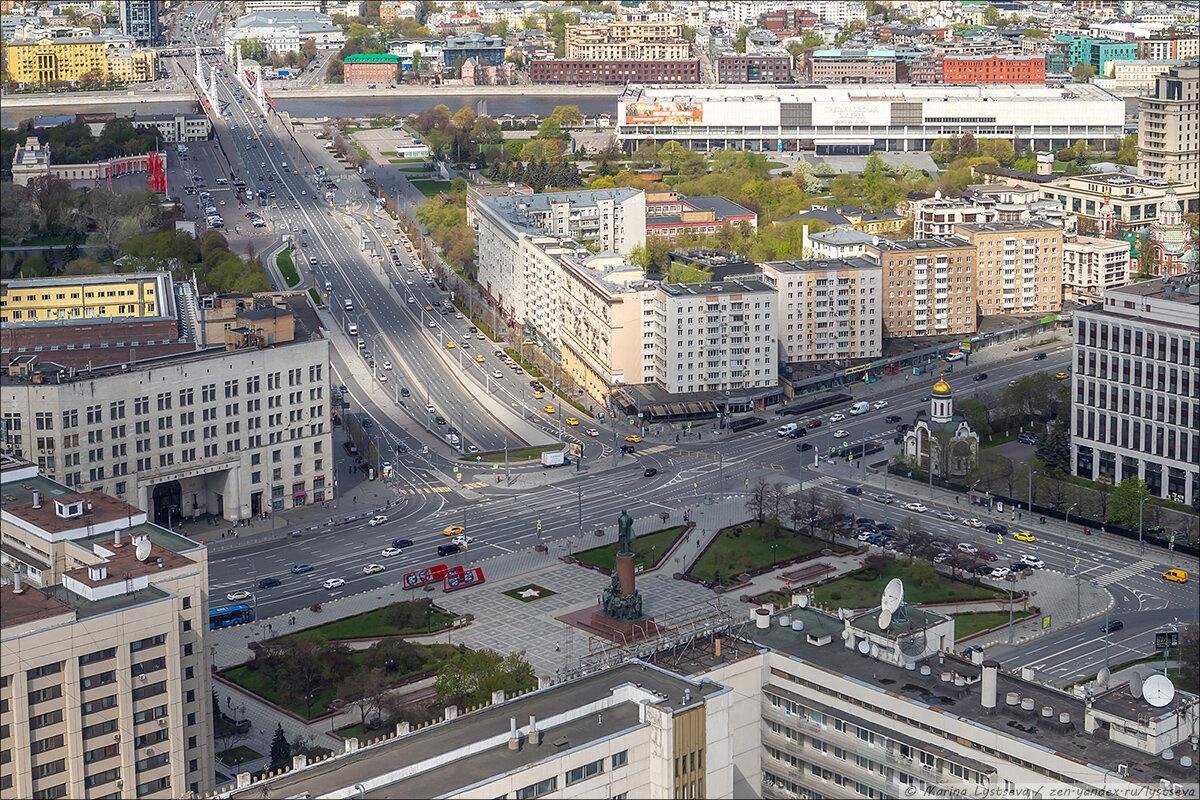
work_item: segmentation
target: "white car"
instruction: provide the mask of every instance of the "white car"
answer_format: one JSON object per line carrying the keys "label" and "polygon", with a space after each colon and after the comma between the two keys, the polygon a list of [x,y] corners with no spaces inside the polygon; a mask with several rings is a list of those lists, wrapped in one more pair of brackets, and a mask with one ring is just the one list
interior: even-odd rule
{"label": "white car", "polygon": [[472,444],[467,446],[467,452],[472,454],[476,454],[480,452],[478,447]]}
{"label": "white car", "polygon": [[935,511],[934,515],[944,520],[949,521],[955,521],[959,518],[953,513],[948,511]]}
{"label": "white car", "polygon": [[363,566],[362,570],[363,574],[369,575],[378,573],[384,571],[385,567],[381,564],[374,563]]}
{"label": "white car", "polygon": [[388,520],[388,516],[383,514],[379,514],[372,517],[369,522],[369,526],[374,527],[386,523]]}
{"label": "white car", "polygon": [[476,339],[480,341],[486,341],[486,336],[481,332],[480,332],[476,334]]}
{"label": "white car", "polygon": [[598,437],[600,434],[599,430],[595,428],[588,428],[585,432],[587,436],[594,437]]}
{"label": "white car", "polygon": [[1009,567],[996,567],[991,570],[990,576],[995,579],[1006,579],[1010,572]]}
{"label": "white car", "polygon": [[455,535],[451,540],[453,544],[457,545],[465,549],[474,541],[472,536],[464,534]]}
{"label": "white car", "polygon": [[491,374],[494,379],[501,379],[504,375],[497,369],[493,369]]}
{"label": "white car", "polygon": [[414,281],[410,279],[406,279],[406,285],[410,286],[414,285]]}
{"label": "white car", "polygon": [[251,592],[244,590],[239,590],[227,594],[227,600],[233,602],[246,600],[251,598],[252,596]]}
{"label": "white car", "polygon": [[407,299],[408,304],[409,303],[415,303],[416,301],[415,297],[414,297],[410,295]]}
{"label": "white car", "polygon": [[833,434],[834,438],[846,438],[850,436],[849,432],[843,429],[835,430]]}
{"label": "white car", "polygon": [[980,520],[976,518],[969,518],[962,520],[963,524],[969,527],[976,528],[980,528],[984,527],[984,523]]}
{"label": "white car", "polygon": [[905,503],[905,508],[910,511],[921,513],[927,512],[927,508],[923,504],[916,502],[911,502],[906,504]]}
{"label": "white car", "polygon": [[455,315],[454,315],[456,319],[462,319],[464,318],[461,312],[455,312]]}
{"label": "white car", "polygon": [[341,578],[332,578],[324,581],[322,585],[324,589],[331,590],[342,587],[347,582]]}
{"label": "white car", "polygon": [[840,413],[836,413],[831,415],[829,419],[830,423],[836,423],[842,421],[846,419],[845,415]]}
{"label": "white car", "polygon": [[1045,567],[1045,562],[1036,556],[1028,555],[1024,555],[1021,559],[1022,562],[1033,568],[1042,569]]}
{"label": "white car", "polygon": [[427,323],[427,327],[432,328],[436,328],[437,326],[436,322],[433,320],[429,320]]}
{"label": "white car", "polygon": [[381,551],[381,557],[385,557],[385,558],[397,556],[402,554],[402,550],[400,548],[392,547],[387,547]]}
{"label": "white car", "polygon": [[386,373],[382,373],[378,376],[378,380],[382,383],[386,383],[388,381],[388,377]]}
{"label": "white car", "polygon": [[963,542],[957,545],[957,549],[961,552],[971,555],[978,553],[978,548],[971,544]]}
{"label": "white car", "polygon": [[878,400],[872,404],[872,408],[878,410],[884,408],[888,406],[888,401],[884,400]]}
{"label": "white car", "polygon": [[427,404],[425,407],[426,412],[429,414],[435,414],[435,407],[431,404]]}
{"label": "white car", "polygon": [[392,370],[392,366],[389,360],[385,360],[382,366],[384,370]]}

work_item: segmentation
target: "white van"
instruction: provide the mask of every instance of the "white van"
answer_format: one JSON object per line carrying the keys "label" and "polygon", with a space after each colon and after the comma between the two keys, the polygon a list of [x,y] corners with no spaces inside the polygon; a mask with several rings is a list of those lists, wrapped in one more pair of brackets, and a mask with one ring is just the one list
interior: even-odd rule
{"label": "white van", "polygon": [[793,434],[799,427],[797,423],[788,423],[781,426],[777,430],[777,437],[787,437]]}
{"label": "white van", "polygon": [[333,285],[329,280],[325,281],[324,286],[326,292],[333,292]]}
{"label": "white van", "polygon": [[852,415],[860,415],[866,413],[870,410],[870,405],[866,402],[858,402],[850,407],[849,412]]}
{"label": "white van", "polygon": [[354,309],[353,303],[351,299],[348,298],[344,300],[344,311],[353,311]]}

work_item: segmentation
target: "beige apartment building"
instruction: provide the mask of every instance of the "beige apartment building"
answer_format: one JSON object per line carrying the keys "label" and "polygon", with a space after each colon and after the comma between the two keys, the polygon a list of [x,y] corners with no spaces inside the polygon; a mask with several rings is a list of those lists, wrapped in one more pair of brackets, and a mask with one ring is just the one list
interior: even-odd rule
{"label": "beige apartment building", "polygon": [[966,224],[958,226],[958,232],[975,250],[975,274],[976,296],[979,313],[985,316],[1001,314],[1042,314],[1059,311],[1062,301],[1063,229],[1051,223],[1036,221],[1020,223]]}
{"label": "beige apartment building", "polygon": [[1098,302],[1107,290],[1127,284],[1131,273],[1130,247],[1124,240],[1070,235],[1065,238],[1063,246],[1063,302],[1090,303]]}
{"label": "beige apartment building", "polygon": [[864,255],[882,268],[882,302],[884,334],[890,338],[974,333],[977,327],[976,302],[975,246],[959,236],[899,241],[879,240],[866,246]]}
{"label": "beige apartment building", "polygon": [[574,25],[566,27],[566,59],[607,61],[612,60],[662,61],[687,59],[690,54],[690,45],[684,38],[683,25],[675,22],[615,22],[602,25]]}
{"label": "beige apartment building", "polygon": [[213,783],[212,703],[207,644],[207,552],[204,546],[147,522],[145,513],[100,492],[79,492],[39,474],[37,466],[5,457],[0,465],[0,479],[5,500],[0,516],[0,559],[6,579],[0,590],[0,793],[4,798],[171,798],[210,791]]}
{"label": "beige apartment building", "polygon": [[766,262],[760,265],[763,281],[775,291],[777,309],[775,332],[778,343],[780,361],[787,363],[880,357],[882,352],[881,297],[881,271],[879,265],[861,257]]}
{"label": "beige apartment building", "polygon": [[1138,171],[1144,175],[1194,187],[1200,186],[1200,62],[1195,62],[1172,68],[1166,74],[1158,76],[1153,90],[1139,98],[1138,154]]}

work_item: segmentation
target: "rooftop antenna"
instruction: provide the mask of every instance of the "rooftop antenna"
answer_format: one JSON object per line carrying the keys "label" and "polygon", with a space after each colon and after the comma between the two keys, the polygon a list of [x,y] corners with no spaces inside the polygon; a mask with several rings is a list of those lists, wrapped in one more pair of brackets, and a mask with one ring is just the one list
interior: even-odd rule
{"label": "rooftop antenna", "polygon": [[149,557],[151,550],[151,544],[148,537],[139,538],[135,548],[135,556],[139,562],[145,562]]}
{"label": "rooftop antenna", "polygon": [[1143,696],[1152,707],[1161,708],[1170,704],[1175,697],[1175,688],[1170,679],[1163,675],[1155,674],[1144,680],[1141,688]]}
{"label": "rooftop antenna", "polygon": [[869,655],[871,648],[871,646],[867,640],[863,639],[858,642],[857,648],[859,652],[863,655]]}
{"label": "rooftop antenna", "polygon": [[880,605],[881,609],[878,622],[880,630],[887,630],[893,620],[896,611],[902,607],[904,590],[902,581],[898,578],[892,578],[886,586],[881,597]]}

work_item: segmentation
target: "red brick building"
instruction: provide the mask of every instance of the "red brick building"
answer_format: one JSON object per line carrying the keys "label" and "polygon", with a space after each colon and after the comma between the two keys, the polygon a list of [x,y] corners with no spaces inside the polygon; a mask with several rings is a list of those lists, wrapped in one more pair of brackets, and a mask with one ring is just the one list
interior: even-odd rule
{"label": "red brick building", "polygon": [[345,57],[343,66],[345,83],[392,83],[396,81],[399,61],[399,57],[392,54],[356,54]]}
{"label": "red brick building", "polygon": [[751,54],[730,53],[719,56],[717,63],[717,83],[789,83],[792,78],[792,58],[790,54]]}
{"label": "red brick building", "polygon": [[948,85],[1003,84],[1046,84],[1045,59],[1044,55],[1025,56],[1005,56],[1001,55],[981,56],[948,56],[942,60],[942,81]]}
{"label": "red brick building", "polygon": [[616,84],[639,83],[674,84],[699,83],[701,74],[699,59],[655,61],[614,60],[608,61],[586,60],[551,59],[533,61],[530,65],[530,79],[535,84]]}
{"label": "red brick building", "polygon": [[820,21],[820,17],[814,12],[802,9],[783,8],[770,11],[760,15],[758,23],[761,28],[768,30],[780,36],[799,36],[806,30],[815,27]]}

